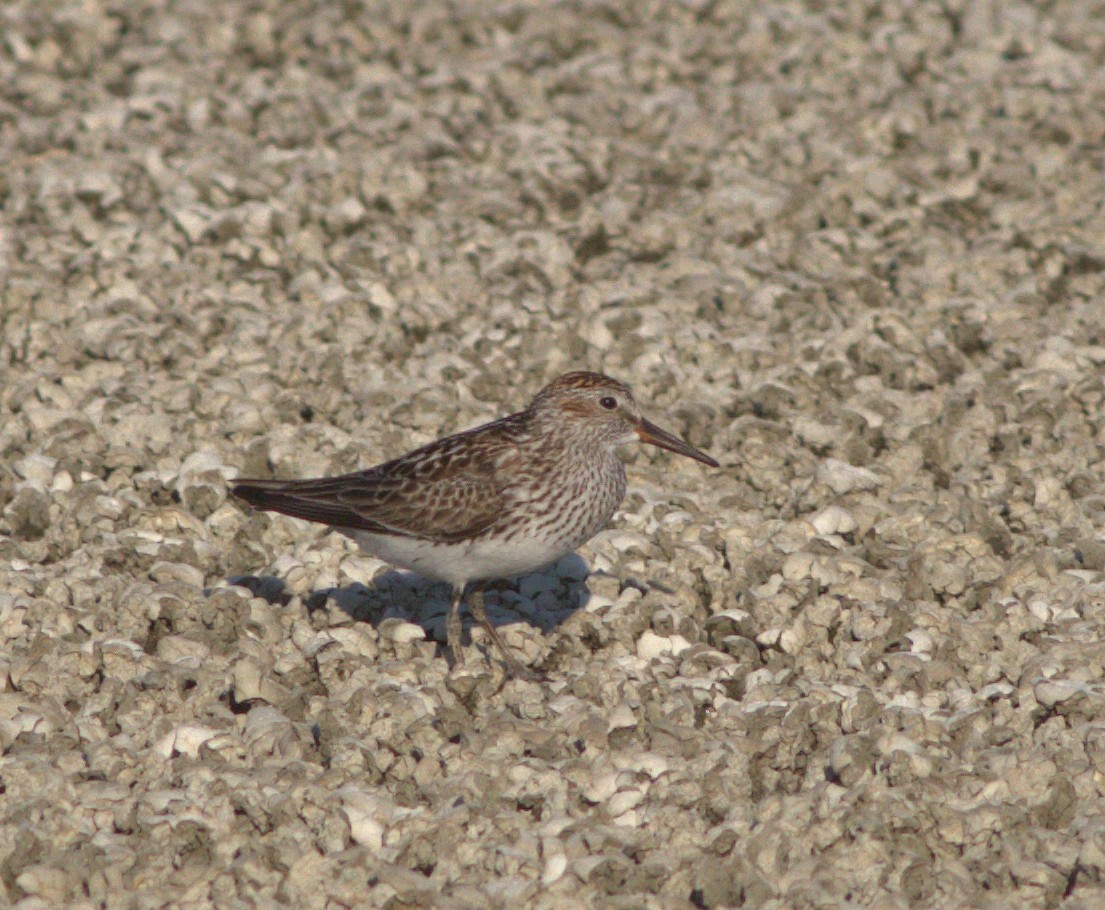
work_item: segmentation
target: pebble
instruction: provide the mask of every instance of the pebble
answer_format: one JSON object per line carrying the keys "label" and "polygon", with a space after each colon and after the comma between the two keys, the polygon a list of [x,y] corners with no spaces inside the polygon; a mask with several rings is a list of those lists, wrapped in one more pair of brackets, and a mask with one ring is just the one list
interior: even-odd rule
{"label": "pebble", "polygon": [[837,494],[842,494],[864,490],[872,490],[879,486],[882,482],[876,473],[868,469],[854,466],[836,459],[825,459],[819,467],[817,472],[818,480],[827,485]]}
{"label": "pebble", "polygon": [[[1101,263],[1099,49],[1086,28],[1086,4],[1002,5],[998,32],[985,5],[805,4],[797,26],[763,4],[654,4],[647,12],[521,4],[410,5],[361,16],[359,4],[220,4],[217,16],[195,14],[196,4],[23,3],[5,4],[6,92],[0,296],[0,748],[3,752],[3,900],[27,907],[281,903],[293,906],[767,906],[932,904],[931,883],[953,882],[961,906],[1093,905],[1105,873],[1101,786],[1102,435]],[[307,477],[365,467],[519,408],[552,375],[596,367],[631,383],[648,417],[718,457],[719,470],[631,440],[624,446],[629,492],[606,531],[533,577],[496,581],[488,601],[513,649],[549,681],[512,681],[467,612],[463,672],[443,648],[446,588],[393,571],[342,537],[291,519],[253,514],[226,495],[231,476]]]}

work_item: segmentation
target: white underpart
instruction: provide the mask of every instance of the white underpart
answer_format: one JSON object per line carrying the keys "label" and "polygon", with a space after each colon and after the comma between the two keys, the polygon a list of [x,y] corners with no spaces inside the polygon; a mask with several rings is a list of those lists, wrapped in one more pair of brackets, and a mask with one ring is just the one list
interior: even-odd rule
{"label": "white underpart", "polygon": [[354,530],[350,535],[360,547],[378,558],[410,571],[459,587],[470,581],[521,576],[537,570],[563,557],[574,549],[571,540],[551,546],[549,541],[520,538],[506,542],[501,539],[480,539],[453,544],[438,544],[411,537],[375,534]]}

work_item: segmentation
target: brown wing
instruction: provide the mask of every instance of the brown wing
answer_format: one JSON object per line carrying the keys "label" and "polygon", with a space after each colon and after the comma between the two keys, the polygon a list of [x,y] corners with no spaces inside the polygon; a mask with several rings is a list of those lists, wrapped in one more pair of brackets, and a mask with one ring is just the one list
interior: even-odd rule
{"label": "brown wing", "polygon": [[513,444],[493,424],[437,441],[400,458],[371,469],[335,477],[305,480],[238,480],[231,492],[258,508],[330,525],[337,528],[416,537],[447,543],[477,534],[499,519],[507,504],[506,494],[510,476],[509,463],[515,458]]}

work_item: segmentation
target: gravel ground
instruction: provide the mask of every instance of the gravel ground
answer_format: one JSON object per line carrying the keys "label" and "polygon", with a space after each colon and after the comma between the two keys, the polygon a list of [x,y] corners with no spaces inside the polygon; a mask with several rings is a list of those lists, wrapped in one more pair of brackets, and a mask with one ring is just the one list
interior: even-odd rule
{"label": "gravel ground", "polygon": [[[26,908],[159,907],[618,908],[1092,908],[1105,906],[1105,211],[1105,27],[1095,2],[477,2],[10,0],[0,5],[0,749],[0,904]],[[294,477],[363,467],[520,407],[548,378],[572,368],[598,368],[630,383],[650,415],[722,461],[720,471],[657,450],[628,452],[630,492],[611,529],[545,573],[496,585],[488,606],[508,643],[553,681],[506,681],[479,628],[472,630],[468,674],[450,677],[442,648],[445,590],[385,567],[320,527],[243,510],[226,493],[236,473]]]}

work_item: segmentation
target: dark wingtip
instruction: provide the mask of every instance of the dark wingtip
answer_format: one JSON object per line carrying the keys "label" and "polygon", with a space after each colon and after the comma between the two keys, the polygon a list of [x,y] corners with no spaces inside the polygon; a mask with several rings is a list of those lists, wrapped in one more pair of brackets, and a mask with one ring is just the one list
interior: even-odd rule
{"label": "dark wingtip", "polygon": [[230,486],[230,493],[254,507],[264,509],[269,501],[271,492],[265,485],[265,481],[250,479],[239,479]]}
{"label": "dark wingtip", "polygon": [[334,479],[308,480],[281,480],[239,479],[232,482],[230,492],[256,510],[276,512],[295,518],[341,527],[365,528],[376,527],[369,520],[333,497],[326,495],[325,488],[320,492],[320,485],[324,485]]}

